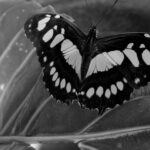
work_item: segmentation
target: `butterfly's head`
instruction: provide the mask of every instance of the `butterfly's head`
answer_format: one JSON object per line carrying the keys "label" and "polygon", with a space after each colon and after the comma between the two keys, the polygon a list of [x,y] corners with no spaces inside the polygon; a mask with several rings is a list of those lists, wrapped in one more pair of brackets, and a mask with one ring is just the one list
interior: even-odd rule
{"label": "butterfly's head", "polygon": [[95,43],[96,37],[96,26],[92,26],[92,27],[89,31],[87,37],[87,41],[86,39],[85,45],[86,53],[89,53],[90,55],[93,45],[94,41]]}
{"label": "butterfly's head", "polygon": [[96,26],[92,26],[89,31],[88,36],[89,37],[96,37]]}
{"label": "butterfly's head", "polygon": [[96,32],[96,26],[92,26],[91,30],[93,31],[91,32]]}

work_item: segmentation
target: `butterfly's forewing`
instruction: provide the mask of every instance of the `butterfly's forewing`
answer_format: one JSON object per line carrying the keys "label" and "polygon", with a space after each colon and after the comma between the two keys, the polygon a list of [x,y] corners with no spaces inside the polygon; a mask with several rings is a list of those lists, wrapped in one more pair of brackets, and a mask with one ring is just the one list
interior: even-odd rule
{"label": "butterfly's forewing", "polygon": [[81,102],[88,106],[93,108],[104,107],[114,107],[115,104],[121,104],[124,100],[128,100],[133,89],[134,88],[138,88],[147,84],[150,79],[150,35],[146,33],[130,33],[128,34],[116,35],[97,39],[94,46],[94,53],[92,58],[86,75],[86,79],[83,84],[80,93],[80,98]]}
{"label": "butterfly's forewing", "polygon": [[[150,82],[150,35],[147,33],[131,33],[127,34],[117,35],[113,37],[109,37],[109,39],[105,38],[102,40],[101,40],[104,46],[104,50],[107,54],[108,57],[114,62],[114,66],[126,77],[131,87],[132,86],[134,88],[138,88],[138,87],[146,85],[149,80]],[[100,45],[98,45],[99,41],[96,46],[100,47]]]}
{"label": "butterfly's forewing", "polygon": [[82,59],[82,47],[85,36],[77,27],[67,20],[63,18],[59,15],[51,14],[40,14],[31,18],[26,22],[25,27],[25,31],[27,36],[33,43],[37,50],[37,53],[39,57],[39,60],[41,64],[44,69],[43,70],[44,75],[43,79],[45,83],[51,94],[53,94],[56,98],[61,100],[64,101],[67,99],[72,98],[70,99],[76,98],[76,92],[78,91],[80,79],[80,71]]}

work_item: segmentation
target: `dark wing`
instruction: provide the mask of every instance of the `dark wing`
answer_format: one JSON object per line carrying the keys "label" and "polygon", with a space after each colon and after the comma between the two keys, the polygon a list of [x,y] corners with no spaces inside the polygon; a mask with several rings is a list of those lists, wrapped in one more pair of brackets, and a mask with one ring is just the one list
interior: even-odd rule
{"label": "dark wing", "polygon": [[128,100],[130,97],[130,95],[134,88],[138,88],[147,84],[150,80],[150,35],[147,33],[130,33],[126,34],[123,34],[106,37],[97,39],[97,40],[94,46],[94,53],[89,66],[86,76],[86,78],[81,89],[80,94],[81,103],[82,103],[88,107],[95,108],[100,108],[98,109],[109,107],[113,107],[117,104],[121,104],[124,100]]}
{"label": "dark wing", "polygon": [[82,59],[82,47],[85,36],[74,24],[65,19],[59,15],[53,14],[39,14],[30,18],[25,24],[25,32],[27,36],[33,43],[37,50],[37,53],[39,57],[39,60],[43,68],[44,77],[43,78],[44,81],[46,86],[52,95],[58,99],[60,99],[64,101],[71,98],[76,98],[76,92],[78,91],[80,79],[80,70]]}

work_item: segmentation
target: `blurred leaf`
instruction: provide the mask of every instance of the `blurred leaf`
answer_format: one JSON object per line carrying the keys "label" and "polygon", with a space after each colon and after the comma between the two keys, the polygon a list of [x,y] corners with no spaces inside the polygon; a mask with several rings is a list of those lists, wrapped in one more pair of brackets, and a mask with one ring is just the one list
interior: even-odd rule
{"label": "blurred leaf", "polygon": [[92,111],[85,109],[81,109],[79,105],[76,101],[72,104],[69,105],[63,104],[59,102],[55,103],[57,102],[55,100],[51,100],[44,108],[37,119],[35,124],[29,133],[31,134],[29,135],[48,135],[64,134],[75,133],[80,130],[90,122],[98,115],[97,112],[98,111]]}
{"label": "blurred leaf", "polygon": [[[38,75],[39,75],[40,67],[38,61],[35,56],[31,62],[27,59],[33,54],[32,50],[33,48],[31,43],[27,39],[24,35],[24,33],[23,26],[26,19],[30,16],[34,14],[39,12],[48,10],[50,11],[49,7],[43,8],[37,3],[32,3],[28,2],[28,3],[19,4],[14,6],[5,12],[5,14],[1,20],[0,25],[0,38],[0,42],[2,55],[0,57],[0,105],[0,112],[1,110],[0,117],[0,128],[4,122],[5,123],[6,119],[8,122],[8,117],[10,117],[10,115],[23,100],[22,98],[25,96],[32,87],[36,80]],[[22,76],[23,78],[22,82],[20,82],[20,78],[18,78],[18,74],[21,69],[22,72],[22,67],[26,68],[28,74],[26,74],[29,78],[25,78],[25,76]],[[23,87],[21,93],[21,88],[17,91],[14,95],[16,94],[18,98],[15,97],[10,100],[10,95],[7,93],[10,93],[12,98],[12,93],[14,93],[15,88],[16,90],[19,82],[21,87]],[[28,86],[28,90],[24,88]],[[25,84],[25,82],[28,83],[28,82],[31,84]],[[6,111],[9,111],[9,115],[7,114],[8,112]],[[29,67],[33,67],[33,69],[31,68]],[[24,80],[28,79],[28,81]],[[10,89],[13,87],[14,89]],[[19,92],[18,96],[17,92]],[[12,103],[13,107],[11,105]],[[32,61],[35,60],[34,62]],[[17,104],[15,103],[18,102]],[[7,104],[9,103],[10,105]]]}
{"label": "blurred leaf", "polygon": [[[33,51],[25,60],[25,61],[18,69],[12,77],[8,84],[5,91],[4,92],[1,97],[1,101],[0,110],[3,112],[1,112],[3,115],[3,122],[1,122],[5,128],[7,127],[6,124],[7,120],[8,122],[10,118],[11,120],[13,116],[12,114],[16,112],[19,113],[18,111],[20,111],[17,109],[21,109],[23,108],[19,108],[25,103],[24,100],[27,95],[32,88],[36,81],[39,75],[41,69],[35,56],[35,52]],[[9,106],[8,104],[9,102]],[[4,108],[6,109],[3,109]]]}
{"label": "blurred leaf", "polygon": [[120,107],[119,104],[116,108],[109,111],[103,116],[99,116],[97,119],[92,122],[79,133],[83,133],[96,132],[111,130],[133,127],[145,126],[150,125],[150,118],[149,120],[150,112],[150,96],[143,96],[143,97],[132,100],[130,102],[124,103],[125,104]]}
{"label": "blurred leaf", "polygon": [[114,138],[109,138],[102,140],[97,139],[89,141],[85,141],[85,142],[79,144],[80,149],[82,150],[81,148],[84,147],[86,148],[84,149],[83,150],[99,150],[97,149],[104,150],[121,150],[119,149],[126,150],[149,150],[150,144],[150,132],[143,132],[145,133],[141,133],[129,136],[128,135],[124,136],[122,136]]}
{"label": "blurred leaf", "polygon": [[8,82],[17,69],[27,56],[33,48],[33,47],[31,43],[25,36],[23,28],[24,22],[31,16],[36,13],[45,11],[49,11],[52,9],[49,7],[42,8],[39,3],[32,3],[28,2],[26,3],[18,3],[18,5],[15,5],[4,12],[4,14],[0,21],[0,46],[1,44],[0,52],[1,56],[0,57],[0,95],[1,95],[8,83]]}
{"label": "blurred leaf", "polygon": [[54,142],[49,142],[41,144],[39,149],[35,149],[38,150],[79,150],[78,145],[72,142],[68,141],[58,141],[60,142],[56,141]]}
{"label": "blurred leaf", "polygon": [[7,1],[6,3],[6,0],[1,1],[1,0],[0,1],[0,5],[1,3],[0,8],[0,15],[1,13],[0,17],[0,21],[5,15],[7,10],[17,4],[18,6],[18,2],[16,1],[17,2],[13,2]]}

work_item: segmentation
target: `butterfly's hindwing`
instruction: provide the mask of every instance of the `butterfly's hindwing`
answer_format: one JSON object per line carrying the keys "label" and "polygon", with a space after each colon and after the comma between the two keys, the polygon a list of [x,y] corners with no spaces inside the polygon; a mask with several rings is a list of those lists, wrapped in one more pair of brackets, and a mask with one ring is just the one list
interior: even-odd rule
{"label": "butterfly's hindwing", "polygon": [[96,108],[105,107],[103,108],[109,107],[113,107],[117,104],[122,104],[124,100],[129,100],[130,95],[133,90],[133,89],[128,83],[127,79],[118,71],[116,67],[106,71],[102,72],[98,72],[93,74],[86,79],[82,86],[80,93],[80,98],[81,102],[89,108]]}
{"label": "butterfly's hindwing", "polygon": [[110,37],[106,37],[99,39],[95,44],[95,53],[92,59],[91,59],[84,83],[83,83],[79,93],[80,101],[89,108],[94,108],[98,106],[101,107],[113,107],[117,104],[121,104],[125,100],[129,100],[130,95],[134,88],[138,88],[147,84],[150,80],[150,37],[145,37],[145,33],[132,33],[124,35],[118,35]]}
{"label": "butterfly's hindwing", "polygon": [[27,37],[32,41],[37,50],[37,53],[39,57],[39,60],[43,68],[44,75],[43,79],[45,83],[51,94],[53,94],[56,98],[64,100],[67,98],[71,97],[76,98],[76,92],[78,91],[79,85],[80,75],[80,71],[82,59],[82,54],[81,49],[82,51],[83,40],[85,36],[80,30],[75,27],[77,26],[70,25],[65,19],[58,15],[48,14],[41,14],[33,17],[28,20],[25,25],[25,29]]}

